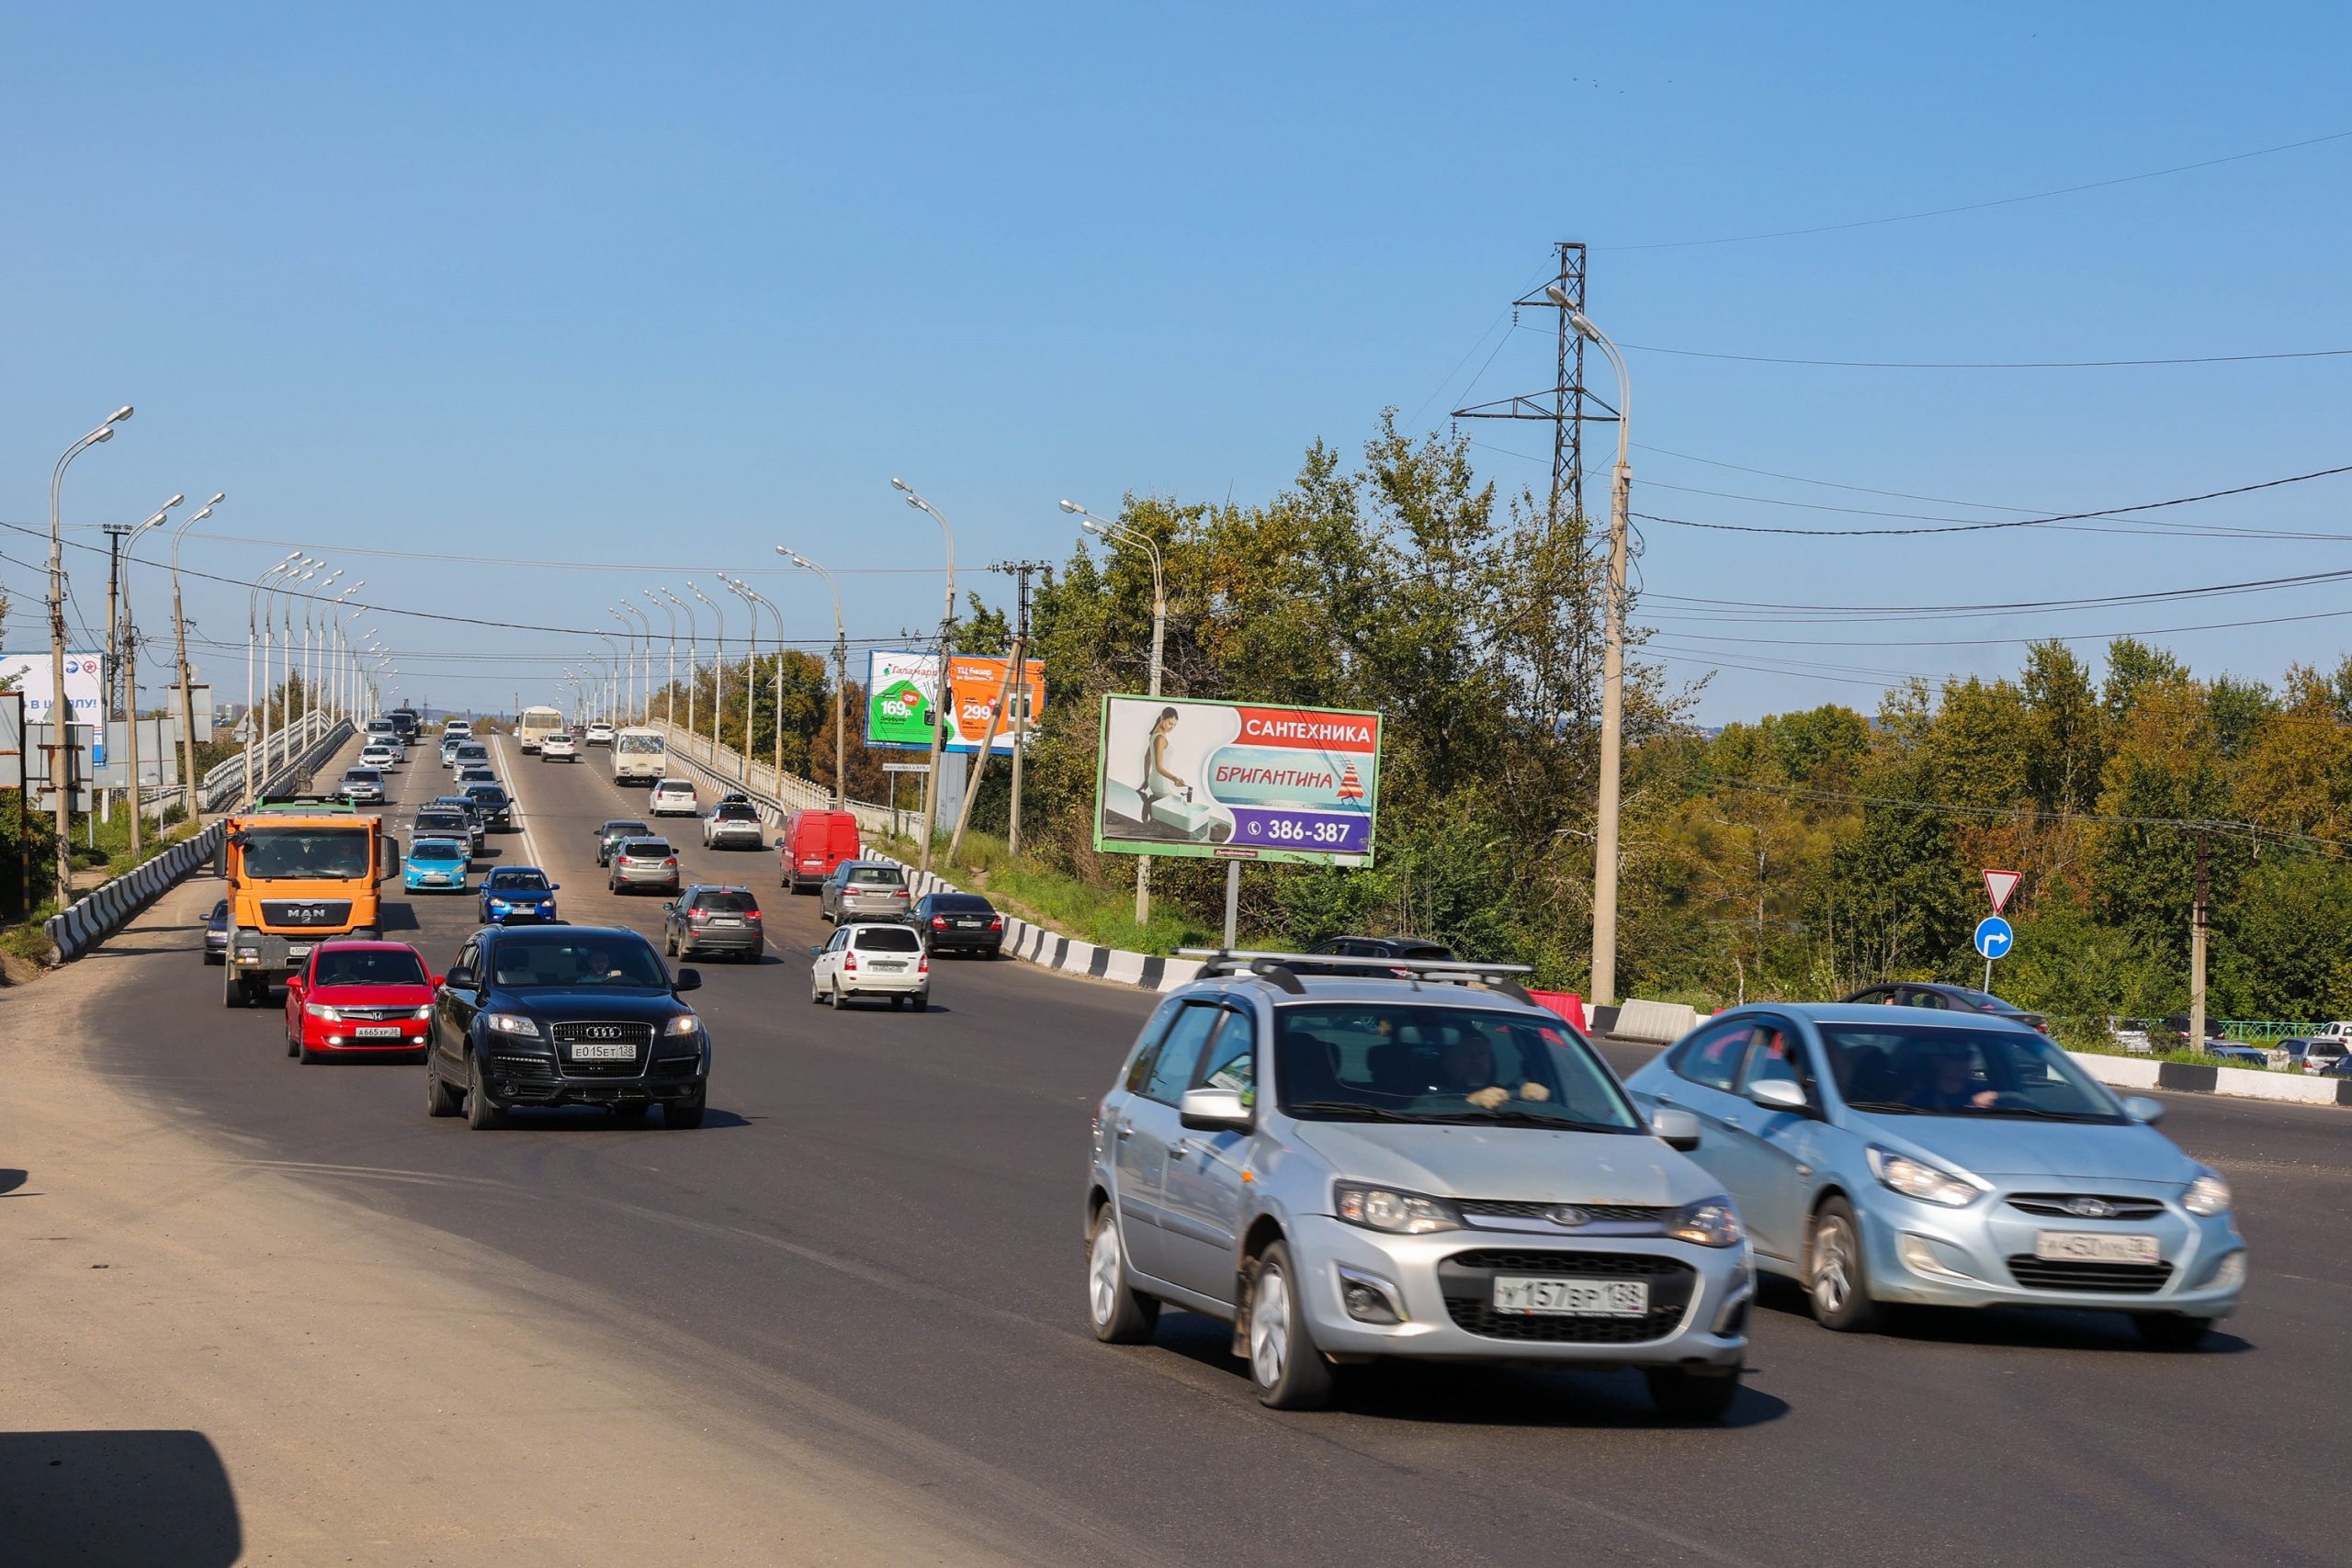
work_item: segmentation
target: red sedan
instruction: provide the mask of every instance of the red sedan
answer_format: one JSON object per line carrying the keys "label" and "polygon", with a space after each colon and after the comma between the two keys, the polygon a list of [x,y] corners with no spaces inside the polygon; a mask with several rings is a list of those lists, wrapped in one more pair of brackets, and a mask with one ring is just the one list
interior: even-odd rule
{"label": "red sedan", "polygon": [[337,1054],[419,1053],[426,1047],[427,1021],[437,977],[430,976],[418,951],[400,942],[332,941],[318,947],[300,971],[287,985],[285,1024],[288,1055],[307,1063]]}

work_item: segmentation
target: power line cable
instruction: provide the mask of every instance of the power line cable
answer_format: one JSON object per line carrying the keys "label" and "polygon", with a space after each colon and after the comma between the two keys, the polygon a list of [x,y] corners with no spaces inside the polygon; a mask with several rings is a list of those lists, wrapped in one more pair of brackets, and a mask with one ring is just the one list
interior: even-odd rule
{"label": "power line cable", "polygon": [[1974,362],[1873,361],[1777,356],[1683,349],[1625,342],[1619,345],[1628,350],[1685,357],[1744,363],[1804,367],[1910,370],[1951,370],[1992,371],[2168,367],[2312,359],[2352,356],[2352,348],[2165,357],[2063,361]]}

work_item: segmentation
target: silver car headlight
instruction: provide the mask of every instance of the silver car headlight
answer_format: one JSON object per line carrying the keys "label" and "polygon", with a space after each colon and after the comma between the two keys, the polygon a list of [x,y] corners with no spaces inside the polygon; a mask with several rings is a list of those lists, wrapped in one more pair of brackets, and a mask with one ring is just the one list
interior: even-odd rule
{"label": "silver car headlight", "polygon": [[1941,1168],[1872,1145],[1866,1154],[1872,1173],[1889,1189],[1911,1199],[1953,1208],[1966,1207],[1979,1197],[1979,1188]]}
{"label": "silver car headlight", "polygon": [[541,1032],[538,1021],[527,1016],[503,1012],[492,1012],[481,1015],[485,1027],[495,1032],[537,1038]]}
{"label": "silver car headlight", "polygon": [[2227,1182],[2216,1173],[2207,1170],[2189,1184],[2182,1201],[2184,1208],[2192,1214],[2201,1217],[2211,1217],[2226,1213],[2232,1206],[2233,1196]]}
{"label": "silver car headlight", "polygon": [[1732,1201],[1727,1195],[1716,1195],[1690,1203],[1675,1212],[1667,1224],[1666,1234],[1672,1238],[1710,1247],[1728,1247],[1739,1245],[1745,1235]]}
{"label": "silver car headlight", "polygon": [[1456,1208],[1446,1201],[1377,1186],[1343,1180],[1333,1183],[1334,1214],[1346,1223],[1388,1234],[1418,1235],[1462,1229],[1464,1224]]}

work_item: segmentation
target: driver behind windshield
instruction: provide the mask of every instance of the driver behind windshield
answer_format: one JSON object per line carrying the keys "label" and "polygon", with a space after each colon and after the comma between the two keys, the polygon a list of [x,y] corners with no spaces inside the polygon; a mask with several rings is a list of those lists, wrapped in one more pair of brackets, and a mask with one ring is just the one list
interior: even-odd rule
{"label": "driver behind windshield", "polygon": [[1551,1091],[1542,1083],[1523,1079],[1514,1090],[1496,1081],[1498,1075],[1494,1048],[1483,1032],[1454,1028],[1441,1048],[1438,1060],[1441,1091],[1461,1094],[1471,1105],[1486,1111],[1496,1111],[1515,1098],[1524,1101],[1547,1101]]}
{"label": "driver behind windshield", "polygon": [[1909,1065],[1914,1077],[1905,1101],[1915,1108],[1927,1111],[1951,1111],[1991,1108],[1998,1100],[1997,1090],[1976,1088],[1972,1072],[1973,1054],[1966,1044],[1957,1042],[1936,1041],[1913,1049]]}

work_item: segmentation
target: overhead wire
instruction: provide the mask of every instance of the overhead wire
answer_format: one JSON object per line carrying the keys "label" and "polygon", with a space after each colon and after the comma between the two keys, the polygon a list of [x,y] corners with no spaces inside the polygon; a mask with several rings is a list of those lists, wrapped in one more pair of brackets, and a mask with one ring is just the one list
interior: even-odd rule
{"label": "overhead wire", "polygon": [[1989,362],[1872,361],[1779,356],[1685,349],[1621,341],[1620,348],[1659,355],[1731,362],[1803,367],[1909,370],[1955,370],[1989,371],[2168,367],[2312,359],[2352,356],[2352,348],[2229,354],[2223,355],[2094,360]]}

